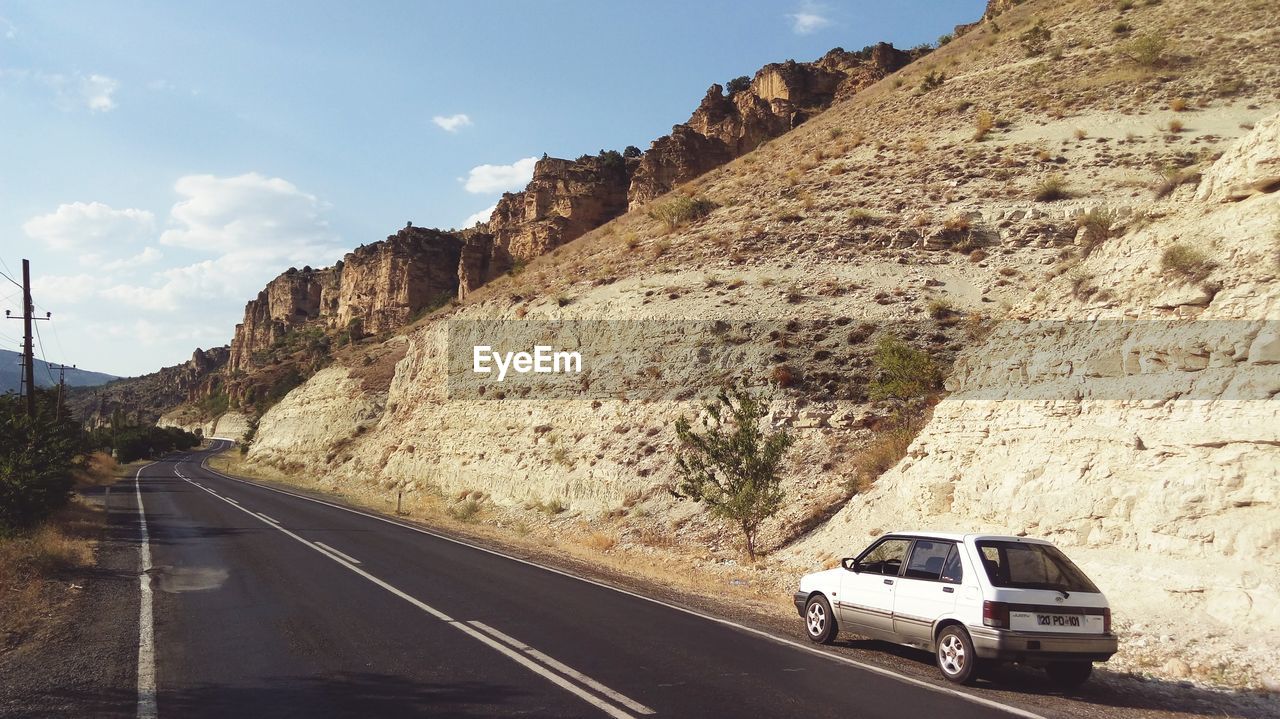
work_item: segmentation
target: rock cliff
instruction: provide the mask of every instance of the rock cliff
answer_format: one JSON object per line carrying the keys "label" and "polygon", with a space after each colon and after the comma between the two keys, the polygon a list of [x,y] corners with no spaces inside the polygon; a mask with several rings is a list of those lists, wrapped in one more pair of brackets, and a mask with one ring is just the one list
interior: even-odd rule
{"label": "rock cliff", "polygon": [[291,268],[269,282],[256,298],[246,304],[243,322],[237,325],[230,347],[229,369],[233,371],[247,371],[260,362],[255,362],[254,354],[268,349],[281,340],[289,331],[321,317],[323,312],[333,307],[342,271],[340,267],[315,270],[307,266],[301,270]]}
{"label": "rock cliff", "polygon": [[383,333],[402,326],[418,311],[430,305],[437,306],[456,295],[462,240],[454,234],[409,226],[382,241],[359,247],[330,269],[291,268],[267,284],[257,298],[247,303],[243,322],[236,327],[230,353],[229,371],[248,372],[273,360],[263,354],[281,345],[290,332],[307,327],[323,330],[350,330],[358,335]]}
{"label": "rock cliff", "polygon": [[126,421],[147,424],[153,423],[167,410],[180,403],[196,401],[204,397],[210,382],[227,363],[230,353],[228,347],[216,347],[208,350],[196,349],[189,361],[139,377],[124,379],[93,388],[73,388],[69,390],[67,402],[72,414],[89,427],[105,426],[117,411]]}
{"label": "rock cliff", "polygon": [[628,193],[629,209],[634,209],[682,184],[758,147],[761,143],[787,132],[828,107],[836,98],[846,98],[902,67],[924,52],[909,53],[895,49],[889,43],[880,43],[855,53],[835,48],[813,63],[790,61],[766,65],[757,72],[747,88],[727,95],[718,83],[711,86],[687,123],[674,126],[671,134],[655,140],[638,162]]}
{"label": "rock cliff", "polygon": [[628,163],[620,154],[613,152],[571,160],[544,157],[536,163],[531,181],[521,192],[503,194],[485,227],[485,234],[468,243],[467,260],[458,267],[458,281],[463,295],[508,270],[516,263],[522,263],[562,245],[626,212],[629,178]]}
{"label": "rock cliff", "polygon": [[453,234],[431,229],[407,227],[384,241],[361,247],[343,257],[336,302],[322,314],[332,327],[346,328],[359,321],[365,332],[375,334],[393,330],[403,325],[418,311],[431,305],[440,305],[457,294],[459,262],[463,241]]}

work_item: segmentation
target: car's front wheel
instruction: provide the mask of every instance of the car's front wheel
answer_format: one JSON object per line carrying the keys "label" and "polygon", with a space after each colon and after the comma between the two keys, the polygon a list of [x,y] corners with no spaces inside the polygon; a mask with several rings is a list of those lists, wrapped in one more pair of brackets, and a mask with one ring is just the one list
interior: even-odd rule
{"label": "car's front wheel", "polygon": [[808,600],[805,613],[806,632],[811,641],[821,644],[830,644],[835,638],[838,631],[836,622],[830,604],[821,594],[816,594]]}
{"label": "car's front wheel", "polygon": [[958,684],[969,684],[977,678],[978,660],[971,640],[966,630],[958,625],[951,625],[944,628],[938,636],[935,653],[938,667],[945,678]]}
{"label": "car's front wheel", "polygon": [[1092,662],[1056,662],[1046,665],[1045,670],[1051,682],[1060,687],[1068,689],[1076,688],[1088,680],[1091,675],[1093,667]]}

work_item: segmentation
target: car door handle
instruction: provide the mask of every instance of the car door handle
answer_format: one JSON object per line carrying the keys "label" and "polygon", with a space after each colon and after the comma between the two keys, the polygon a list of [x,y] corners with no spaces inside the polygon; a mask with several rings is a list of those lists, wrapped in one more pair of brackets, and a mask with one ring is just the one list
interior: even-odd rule
{"label": "car door handle", "polygon": [[947,586],[949,587],[944,587],[943,586],[942,591],[946,593],[954,593],[954,589],[955,588]]}
{"label": "car door handle", "polygon": [[883,582],[887,585],[893,585],[894,583],[895,582],[891,579],[884,579]]}

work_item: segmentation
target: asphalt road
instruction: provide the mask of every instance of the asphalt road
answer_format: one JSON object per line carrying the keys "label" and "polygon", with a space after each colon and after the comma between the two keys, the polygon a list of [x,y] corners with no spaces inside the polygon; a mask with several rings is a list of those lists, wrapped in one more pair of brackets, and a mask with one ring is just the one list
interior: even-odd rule
{"label": "asphalt road", "polygon": [[206,452],[148,465],[121,493],[131,490],[146,510],[138,524],[140,558],[149,569],[139,587],[138,715],[169,717],[287,716],[578,717],[976,717],[1013,716],[1012,710],[968,694],[857,667],[808,648],[366,514],[219,475],[200,466]]}

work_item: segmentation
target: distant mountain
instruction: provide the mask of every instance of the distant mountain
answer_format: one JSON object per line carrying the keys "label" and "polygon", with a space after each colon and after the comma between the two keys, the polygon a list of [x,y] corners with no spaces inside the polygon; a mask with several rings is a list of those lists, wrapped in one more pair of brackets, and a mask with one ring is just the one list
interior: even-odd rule
{"label": "distant mountain", "polygon": [[[20,353],[6,350],[0,350],[0,393],[20,390],[22,370]],[[79,369],[66,369],[65,374],[66,385],[74,387],[89,387],[101,385],[120,378],[109,374]],[[35,359],[35,383],[39,387],[47,387],[56,385],[58,381],[58,371],[41,360]]]}

